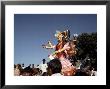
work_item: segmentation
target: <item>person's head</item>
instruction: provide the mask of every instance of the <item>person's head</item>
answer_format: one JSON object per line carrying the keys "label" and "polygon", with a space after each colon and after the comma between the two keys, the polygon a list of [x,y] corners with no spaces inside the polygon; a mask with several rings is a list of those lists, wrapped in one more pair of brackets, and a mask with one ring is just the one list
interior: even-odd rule
{"label": "person's head", "polygon": [[16,66],[17,69],[20,69],[21,67],[20,63],[19,65],[18,63]]}
{"label": "person's head", "polygon": [[31,64],[28,65],[31,67]]}
{"label": "person's head", "polygon": [[22,67],[24,67],[24,63],[23,62]]}
{"label": "person's head", "polygon": [[34,68],[34,64],[32,64],[32,68]]}
{"label": "person's head", "polygon": [[58,59],[55,59],[51,60],[48,64],[48,68],[47,68],[49,75],[51,75],[57,73],[61,73],[62,66],[60,60]]}
{"label": "person's head", "polygon": [[46,61],[45,59],[42,60],[43,62],[44,65]]}

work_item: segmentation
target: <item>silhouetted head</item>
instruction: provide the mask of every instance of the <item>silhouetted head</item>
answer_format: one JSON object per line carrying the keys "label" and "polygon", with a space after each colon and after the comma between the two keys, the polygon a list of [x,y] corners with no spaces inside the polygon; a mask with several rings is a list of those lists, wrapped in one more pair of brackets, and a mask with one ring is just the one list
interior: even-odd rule
{"label": "silhouetted head", "polygon": [[48,71],[49,75],[51,75],[57,73],[61,73],[62,66],[60,60],[58,59],[55,59],[51,60],[48,64]]}
{"label": "silhouetted head", "polygon": [[44,65],[46,61],[45,59],[42,60],[43,62]]}

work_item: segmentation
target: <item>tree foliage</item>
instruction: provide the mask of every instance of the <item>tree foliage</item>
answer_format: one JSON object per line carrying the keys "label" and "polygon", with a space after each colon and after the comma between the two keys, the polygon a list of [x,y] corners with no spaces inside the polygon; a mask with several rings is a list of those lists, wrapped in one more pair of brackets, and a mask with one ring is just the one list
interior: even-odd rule
{"label": "tree foliage", "polygon": [[94,33],[84,33],[80,34],[77,38],[77,47],[76,45],[77,49],[77,53],[75,57],[75,58],[79,60],[83,60],[87,57],[88,57],[92,60],[91,61],[92,66],[96,66],[97,64],[97,33],[96,32]]}
{"label": "tree foliage", "polygon": [[91,58],[96,58],[97,56],[97,33],[92,33],[90,34],[86,33],[82,33],[82,34],[78,36],[77,40],[78,40],[77,46],[79,50],[79,55],[83,58],[85,58],[87,55]]}

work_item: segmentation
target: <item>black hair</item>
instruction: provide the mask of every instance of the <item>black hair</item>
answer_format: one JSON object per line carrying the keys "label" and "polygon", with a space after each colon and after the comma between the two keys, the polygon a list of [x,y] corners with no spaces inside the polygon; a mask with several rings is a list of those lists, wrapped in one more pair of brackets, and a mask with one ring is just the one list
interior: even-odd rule
{"label": "black hair", "polygon": [[46,60],[45,59],[42,60],[43,62],[44,65]]}
{"label": "black hair", "polygon": [[76,74],[73,76],[88,76],[88,74],[87,73],[80,70],[77,70]]}
{"label": "black hair", "polygon": [[51,69],[52,73],[52,74],[59,73],[61,72],[62,66],[60,60],[56,58],[56,59],[51,60],[48,64],[48,69]]}

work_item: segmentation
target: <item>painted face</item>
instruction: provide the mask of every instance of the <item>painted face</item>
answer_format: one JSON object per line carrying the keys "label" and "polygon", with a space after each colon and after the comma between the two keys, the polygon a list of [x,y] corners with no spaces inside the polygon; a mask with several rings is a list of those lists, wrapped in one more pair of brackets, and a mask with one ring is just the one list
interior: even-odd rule
{"label": "painted face", "polygon": [[57,41],[62,41],[63,39],[64,34],[63,33],[65,32],[56,31],[55,37],[59,40]]}
{"label": "painted face", "polygon": [[63,35],[61,34],[60,33],[57,37],[58,40],[61,41],[62,41]]}

